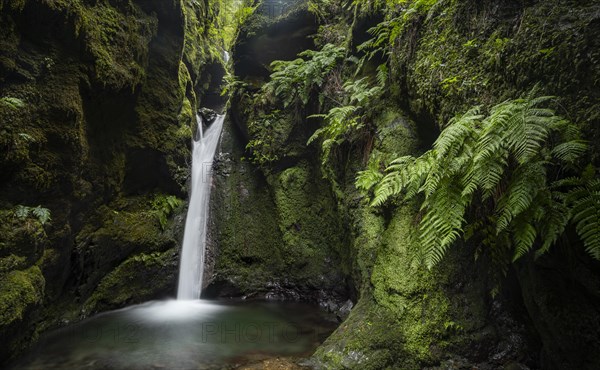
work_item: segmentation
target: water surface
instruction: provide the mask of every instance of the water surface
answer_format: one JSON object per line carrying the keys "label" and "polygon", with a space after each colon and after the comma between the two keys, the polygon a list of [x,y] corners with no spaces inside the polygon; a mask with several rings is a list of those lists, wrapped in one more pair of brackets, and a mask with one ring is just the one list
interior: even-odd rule
{"label": "water surface", "polygon": [[101,314],[81,322],[50,333],[44,336],[33,350],[24,356],[12,369],[220,369],[278,356],[308,356],[331,333],[335,326],[332,318],[314,306],[296,303],[252,302],[237,303],[232,302],[190,301],[173,300],[151,302]]}

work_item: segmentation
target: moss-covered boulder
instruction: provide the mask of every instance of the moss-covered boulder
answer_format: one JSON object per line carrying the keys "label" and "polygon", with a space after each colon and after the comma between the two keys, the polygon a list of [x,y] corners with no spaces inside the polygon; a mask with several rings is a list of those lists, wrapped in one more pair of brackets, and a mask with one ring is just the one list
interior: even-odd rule
{"label": "moss-covered boulder", "polygon": [[[4,334],[4,344],[0,350],[0,356],[5,357],[23,349],[28,343],[30,339],[26,337],[17,335],[17,334],[31,317],[32,312],[43,303],[45,280],[38,266],[33,266],[25,270],[13,270],[9,273],[0,275],[0,329]],[[30,332],[29,328],[26,332]]]}
{"label": "moss-covered boulder", "polygon": [[208,281],[212,282],[207,290],[206,295],[245,296],[263,297],[278,299],[308,300],[325,303],[329,301],[342,302],[346,288],[340,254],[343,238],[341,224],[335,211],[335,203],[327,186],[318,176],[318,166],[308,161],[299,162],[294,166],[271,173],[267,176],[251,163],[243,158],[243,137],[231,122],[227,119],[221,145],[221,154],[217,157],[214,170],[215,180],[211,203],[211,220],[210,243]]}
{"label": "moss-covered boulder", "polygon": [[173,296],[176,289],[179,255],[177,248],[173,248],[163,252],[143,253],[130,257],[113,270],[101,280],[94,292],[84,305],[84,311],[86,315],[96,312],[141,302],[153,299]]}

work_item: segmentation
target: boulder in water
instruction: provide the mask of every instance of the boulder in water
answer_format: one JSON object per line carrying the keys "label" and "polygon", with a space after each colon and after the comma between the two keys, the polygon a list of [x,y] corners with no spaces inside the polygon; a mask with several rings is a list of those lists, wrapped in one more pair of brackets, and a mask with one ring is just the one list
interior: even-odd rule
{"label": "boulder in water", "polygon": [[214,110],[207,108],[199,108],[199,113],[203,120],[207,125],[209,125],[213,123],[217,116],[217,114]]}

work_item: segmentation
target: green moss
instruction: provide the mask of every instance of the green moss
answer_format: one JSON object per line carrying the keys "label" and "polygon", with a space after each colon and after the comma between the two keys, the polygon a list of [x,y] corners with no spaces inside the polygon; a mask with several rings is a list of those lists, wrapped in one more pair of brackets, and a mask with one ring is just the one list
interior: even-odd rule
{"label": "green moss", "polygon": [[339,256],[343,235],[332,197],[314,164],[304,161],[283,170],[270,170],[266,180],[254,165],[241,159],[243,147],[233,134],[231,123],[227,122],[224,130],[222,151],[230,156],[216,166],[216,184],[212,212],[218,232],[218,256],[216,260],[216,271],[219,280],[228,280],[245,293],[268,292],[279,284],[297,293],[301,290],[308,295],[320,289],[342,289]]}
{"label": "green moss", "polygon": [[0,258],[0,277],[4,276],[8,273],[14,270],[19,270],[25,268],[27,265],[25,257],[12,254],[8,255],[8,256]]}
{"label": "green moss", "polygon": [[419,368],[437,361],[436,355],[431,351],[433,347],[439,347],[444,340],[445,324],[452,321],[449,299],[443,289],[446,281],[443,274],[429,271],[413,263],[417,243],[413,230],[413,212],[411,207],[404,206],[396,213],[387,227],[382,217],[374,214],[366,207],[358,216],[360,230],[354,243],[357,263],[362,276],[367,280],[363,286],[361,298],[349,317],[319,349],[313,357],[324,368],[338,369],[349,368],[373,369],[388,368]]}
{"label": "green moss", "polygon": [[[191,128],[195,122],[196,100],[196,96],[194,92],[192,80],[188,69],[182,61],[179,67],[179,85],[183,99],[181,110],[179,114],[178,119],[180,125],[180,129],[184,127]],[[191,134],[185,138],[191,138]]]}
{"label": "green moss", "polygon": [[[13,255],[17,258],[24,257],[28,265],[32,265],[42,254],[45,248],[48,244],[48,240],[46,232],[42,224],[36,218],[31,215],[21,218],[15,216],[15,209],[0,210],[0,256]],[[10,257],[9,260],[16,261]]]}
{"label": "green moss", "polygon": [[122,263],[102,279],[92,295],[86,302],[84,306],[87,313],[120,307],[130,304],[143,302],[162,294],[167,295],[172,294],[175,290],[176,279],[177,275],[178,255],[176,248],[163,252],[143,253],[132,256]]}
{"label": "green moss", "polygon": [[106,207],[102,207],[100,211],[104,220],[102,227],[94,232],[94,238],[96,242],[102,244],[106,243],[111,244],[115,249],[124,246],[142,246],[148,250],[152,250],[157,247],[160,243],[162,236],[160,225],[156,217],[150,210],[130,211],[119,211]]}
{"label": "green moss", "polygon": [[590,97],[595,96],[595,83],[600,80],[600,65],[594,62],[598,56],[598,49],[591,40],[597,39],[600,34],[593,26],[597,5],[590,2],[577,5],[557,0],[526,4],[508,11],[490,8],[482,3],[478,12],[462,1],[443,0],[433,8],[427,18],[413,19],[394,43],[390,69],[400,98],[408,96],[411,109],[416,115],[432,117],[441,125],[457,113],[477,104],[493,105],[527,91],[538,82],[544,93],[558,96],[560,106],[571,119],[590,129],[595,138],[599,133],[592,128],[600,120],[598,102]]}
{"label": "green moss", "polygon": [[0,327],[4,327],[22,319],[26,313],[32,306],[40,304],[43,298],[45,282],[40,270],[36,265],[26,270],[18,271],[12,271],[0,279]]}
{"label": "green moss", "polygon": [[410,358],[426,363],[431,360],[430,347],[439,342],[444,329],[444,323],[453,321],[449,314],[449,298],[441,288],[447,283],[448,277],[438,271],[429,271],[415,259],[419,249],[418,238],[414,231],[414,214],[409,207],[404,207],[394,216],[385,233],[383,243],[383,249],[379,254],[374,266],[371,278],[373,286],[373,295],[378,304],[388,309],[399,322],[404,342],[403,349]]}
{"label": "green moss", "polygon": [[287,267],[293,269],[294,273],[305,279],[317,281],[329,268],[325,262],[329,258],[335,258],[341,247],[343,233],[338,220],[332,196],[323,180],[319,181],[318,173],[306,162],[301,162],[297,165],[287,169],[278,174],[272,182],[277,210],[279,228],[283,238],[282,254]]}
{"label": "green moss", "polygon": [[216,187],[211,196],[211,212],[216,228],[215,238],[218,242],[218,253],[215,269],[218,280],[232,281],[244,293],[261,291],[267,283],[281,275],[284,270],[281,251],[282,237],[278,227],[275,204],[264,179],[248,162],[241,160],[241,145],[233,134],[231,123],[227,121],[223,132],[221,149],[225,152],[231,151],[232,158],[222,163],[216,163],[215,174]]}
{"label": "green moss", "polygon": [[390,311],[377,305],[368,295],[364,295],[353,309],[348,317],[312,356],[317,369],[363,369],[370,370],[391,368],[404,369],[420,368],[419,363],[407,355],[402,346],[402,333],[396,318]]}
{"label": "green moss", "polygon": [[2,10],[4,6],[7,6],[14,10],[20,11],[23,10],[24,6],[25,6],[26,0],[0,0],[0,10]]}
{"label": "green moss", "polygon": [[96,284],[114,269],[114,267],[126,260],[129,256],[140,253],[162,252],[175,246],[175,242],[171,223],[166,222],[164,232],[157,214],[157,210],[152,207],[152,197],[139,197],[137,198],[122,198],[112,204],[113,208],[106,206],[101,206],[94,218],[90,219],[88,224],[77,234],[77,253],[83,265],[83,280],[79,288],[80,294],[87,297],[96,289]]}

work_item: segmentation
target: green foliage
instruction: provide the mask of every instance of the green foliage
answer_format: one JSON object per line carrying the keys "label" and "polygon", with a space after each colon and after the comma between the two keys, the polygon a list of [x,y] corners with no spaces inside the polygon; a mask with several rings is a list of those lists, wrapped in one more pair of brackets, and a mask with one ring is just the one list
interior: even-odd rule
{"label": "green foliage", "polygon": [[32,211],[33,216],[35,216],[43,226],[46,223],[51,220],[51,215],[50,210],[46,208],[42,208],[41,206],[38,206],[32,209]]}
{"label": "green foliage", "polygon": [[234,74],[227,72],[223,79],[224,85],[220,94],[222,96],[228,96],[233,94],[238,90],[247,88],[248,84],[238,79]]}
{"label": "green foliage", "polygon": [[381,163],[379,159],[374,161],[369,161],[367,169],[363,171],[359,171],[355,183],[356,187],[360,190],[365,194],[372,188],[380,182],[384,177],[380,169]]}
{"label": "green foliage", "polygon": [[241,27],[255,11],[259,3],[254,4],[254,2],[246,0],[237,1],[231,0],[217,0],[218,17],[216,17],[216,24],[215,28],[219,30],[219,36],[222,38],[225,49],[230,49],[237,37],[237,35]]}
{"label": "green foliage", "polygon": [[299,103],[306,105],[314,89],[322,86],[326,77],[344,55],[345,49],[332,44],[328,44],[318,51],[308,50],[299,54],[300,58],[290,61],[275,61],[271,63],[271,67],[274,71],[271,75],[271,80],[262,87],[263,95],[269,99],[277,97],[283,102],[283,106],[287,107],[295,103]]}
{"label": "green foliage", "polygon": [[261,115],[256,119],[248,121],[248,129],[252,137],[246,146],[246,149],[250,151],[252,155],[250,159],[252,163],[262,166],[265,166],[279,159],[277,152],[276,141],[276,127],[280,119],[284,119],[283,116],[279,110],[276,110],[266,115]]}
{"label": "green foliage", "polygon": [[357,47],[358,51],[366,53],[365,58],[367,59],[371,59],[380,52],[383,56],[387,56],[389,49],[399,35],[401,34],[403,25],[401,17],[395,17],[389,20],[386,20],[369,29],[367,32],[374,37],[366,41]]}
{"label": "green foliage", "polygon": [[[598,180],[550,181],[558,171],[577,170],[577,162],[587,151],[587,144],[581,140],[576,126],[556,115],[554,111],[543,107],[551,98],[547,97],[529,98],[507,101],[493,107],[487,116],[481,115],[481,107],[476,107],[450,121],[431,149],[419,157],[406,156],[394,160],[386,170],[387,174],[375,186],[370,179],[374,178],[373,169],[362,172],[357,179],[357,186],[366,192],[374,188],[373,206],[379,206],[395,195],[404,194],[405,200],[418,196],[422,199],[420,227],[420,235],[425,263],[430,267],[440,262],[448,248],[462,235],[467,224],[468,211],[486,215],[492,227],[479,226],[498,249],[512,248],[512,261],[516,260],[526,254],[539,242],[538,255],[543,254],[562,234],[569,221],[576,223],[578,233],[584,242],[587,250],[593,257],[600,258],[600,224],[597,216],[600,209],[600,198],[594,192],[598,191]],[[508,245],[497,246],[500,242]]]}
{"label": "green foliage", "polygon": [[320,114],[309,116],[309,118],[323,118],[325,122],[325,126],[317,130],[309,139],[307,144],[311,143],[319,137],[323,138],[321,145],[323,152],[323,161],[326,162],[329,158],[331,150],[334,145],[338,145],[345,141],[347,136],[351,133],[358,130],[364,126],[355,113],[360,109],[357,106],[349,105],[348,106],[336,107],[332,108],[327,114]]}
{"label": "green foliage", "polygon": [[18,219],[22,220],[26,220],[27,218],[32,217],[36,219],[43,225],[51,221],[51,213],[49,209],[40,206],[34,207],[30,207],[21,205],[17,205],[14,211],[14,216]]}
{"label": "green foliage", "polygon": [[369,102],[375,101],[381,94],[384,86],[380,85],[371,86],[369,82],[369,78],[365,77],[360,79],[346,82],[343,86],[346,98],[343,101],[346,105],[337,106],[329,110],[328,114],[318,114],[309,116],[309,118],[323,118],[325,125],[321,128],[315,131],[308,141],[307,145],[320,138],[322,139],[321,145],[323,153],[322,158],[323,165],[329,160],[332,148],[346,141],[352,141],[361,130],[365,127],[369,111],[367,108]]}
{"label": "green foliage", "polygon": [[4,97],[0,98],[0,104],[7,106],[12,109],[17,109],[25,107],[25,104],[21,99],[13,97]]}
{"label": "green foliage", "polygon": [[176,197],[177,196],[169,195],[158,194],[151,202],[151,206],[154,213],[161,226],[162,230],[165,230],[167,225],[168,219],[172,212],[183,204],[183,201]]}
{"label": "green foliage", "polygon": [[592,177],[588,175],[581,178],[571,179],[568,181],[575,187],[567,193],[565,199],[570,208],[572,216],[572,220],[576,227],[576,231],[583,241],[587,252],[596,259],[600,261],[600,179]]}

